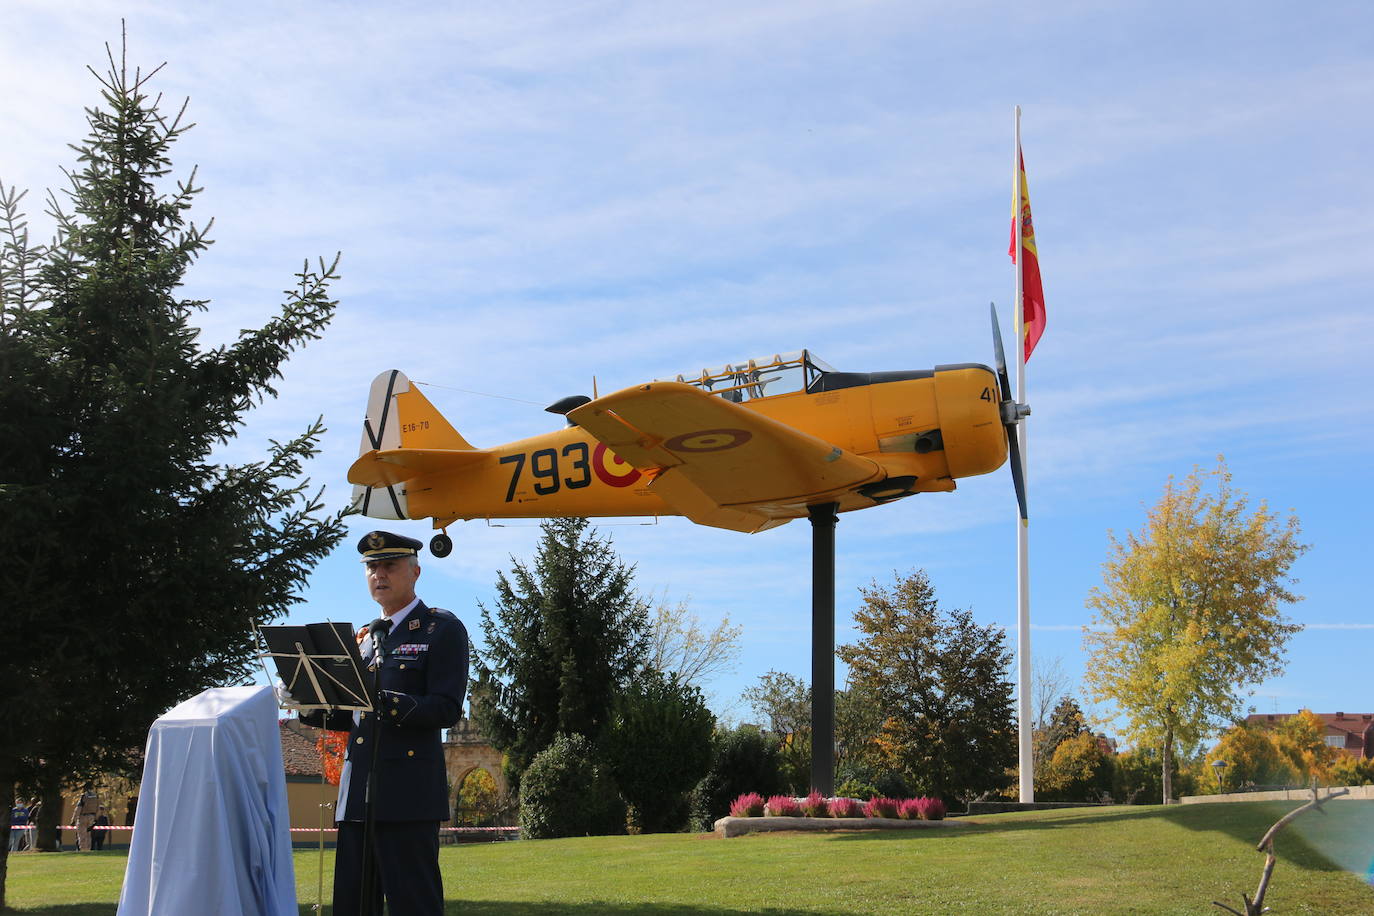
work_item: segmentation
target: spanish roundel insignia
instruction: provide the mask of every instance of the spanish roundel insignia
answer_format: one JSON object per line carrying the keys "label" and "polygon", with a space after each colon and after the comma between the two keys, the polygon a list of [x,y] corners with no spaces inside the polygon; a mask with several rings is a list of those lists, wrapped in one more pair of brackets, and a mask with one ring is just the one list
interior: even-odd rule
{"label": "spanish roundel insignia", "polygon": [[752,432],[742,429],[722,428],[704,430],[678,435],[663,443],[664,447],[674,452],[702,453],[728,450],[744,444],[752,438]]}
{"label": "spanish roundel insignia", "polygon": [[408,625],[409,630],[413,631],[419,629],[422,623],[418,620],[411,620]]}
{"label": "spanish roundel insignia", "polygon": [[631,486],[642,477],[642,473],[608,450],[604,443],[599,443],[593,452],[592,467],[598,479],[605,484],[616,488]]}

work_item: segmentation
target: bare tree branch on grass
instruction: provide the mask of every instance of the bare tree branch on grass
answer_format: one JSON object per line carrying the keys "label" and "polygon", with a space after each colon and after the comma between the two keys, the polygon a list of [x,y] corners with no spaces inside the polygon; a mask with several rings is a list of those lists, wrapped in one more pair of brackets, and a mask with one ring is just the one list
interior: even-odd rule
{"label": "bare tree branch on grass", "polygon": [[1273,847],[1274,839],[1285,827],[1299,816],[1310,810],[1317,810],[1324,814],[1322,807],[1327,801],[1349,794],[1349,790],[1344,788],[1330,792],[1324,797],[1320,797],[1315,779],[1311,785],[1312,800],[1287,814],[1270,827],[1257,846],[1258,851],[1266,852],[1266,860],[1253,901],[1248,895],[1242,894],[1245,909],[1240,911],[1218,901],[1213,901],[1214,905],[1236,916],[1257,916],[1266,911],[1263,902],[1277,860]]}

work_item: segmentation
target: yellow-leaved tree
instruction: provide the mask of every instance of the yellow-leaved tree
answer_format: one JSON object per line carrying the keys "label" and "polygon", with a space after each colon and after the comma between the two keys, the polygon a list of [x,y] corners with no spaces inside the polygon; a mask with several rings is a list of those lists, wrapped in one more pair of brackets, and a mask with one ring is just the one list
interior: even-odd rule
{"label": "yellow-leaved tree", "polygon": [[453,814],[453,823],[458,826],[490,826],[495,824],[500,817],[502,799],[493,777],[486,769],[476,768],[468,773],[460,783]]}
{"label": "yellow-leaved tree", "polygon": [[1171,800],[1174,745],[1195,746],[1223,719],[1237,719],[1245,689],[1281,672],[1286,641],[1302,627],[1291,623],[1279,608],[1301,599],[1290,590],[1289,568],[1307,547],[1300,542],[1297,516],[1277,517],[1263,501],[1252,509],[1245,495],[1235,490],[1223,458],[1213,471],[1196,470],[1178,483],[1171,476],[1159,503],[1148,512],[1143,529],[1120,540],[1110,534],[1110,556],[1104,564],[1103,585],[1093,589],[1086,604],[1096,612],[1082,639],[1089,658],[1084,680],[1095,700],[1113,703],[1125,717],[1130,738],[1138,744],[1153,744],[1161,748],[1163,801]]}
{"label": "yellow-leaved tree", "polygon": [[1310,709],[1302,709],[1298,714],[1281,722],[1275,730],[1274,738],[1277,749],[1292,765],[1294,769],[1306,781],[1313,779],[1326,780],[1330,778],[1332,766],[1339,755],[1339,751],[1325,743],[1325,725]]}
{"label": "yellow-leaved tree", "polygon": [[[1209,792],[1214,789],[1218,793],[1258,786],[1289,785],[1299,780],[1300,774],[1291,761],[1279,748],[1272,731],[1263,727],[1239,724],[1224,732],[1216,746],[1205,757],[1199,769],[1199,785]],[[1218,770],[1213,764],[1220,760],[1226,765]]]}

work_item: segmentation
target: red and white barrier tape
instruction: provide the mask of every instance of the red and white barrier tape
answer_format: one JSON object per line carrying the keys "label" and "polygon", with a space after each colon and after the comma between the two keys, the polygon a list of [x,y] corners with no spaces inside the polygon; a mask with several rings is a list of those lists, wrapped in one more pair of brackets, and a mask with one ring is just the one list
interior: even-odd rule
{"label": "red and white barrier tape", "polygon": [[[503,833],[518,832],[519,827],[441,827],[439,832],[460,833]],[[133,826],[91,826],[90,831],[133,831]],[[318,833],[321,828],[290,828],[291,833]],[[11,825],[11,830],[29,830],[36,829],[31,825]],[[63,831],[76,831],[76,827],[69,825],[62,825],[57,828]],[[336,832],[336,828],[323,828],[324,832]]]}
{"label": "red and white barrier tape", "polygon": [[[458,833],[501,833],[518,832],[519,827],[441,827],[439,832]],[[291,832],[296,833],[304,832],[311,833],[318,833],[321,828],[290,828]],[[337,828],[323,828],[325,832],[335,832]]]}

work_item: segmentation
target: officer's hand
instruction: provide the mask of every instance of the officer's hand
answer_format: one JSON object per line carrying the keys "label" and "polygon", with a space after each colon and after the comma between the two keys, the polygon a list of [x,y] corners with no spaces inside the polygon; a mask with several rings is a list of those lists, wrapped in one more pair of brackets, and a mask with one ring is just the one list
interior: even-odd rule
{"label": "officer's hand", "polygon": [[394,723],[403,722],[418,705],[415,698],[407,694],[390,690],[381,690],[381,707],[380,711],[384,721],[390,721]]}
{"label": "officer's hand", "polygon": [[278,679],[274,687],[274,693],[279,705],[284,708],[294,710],[299,710],[300,706],[288,689],[283,681]]}

